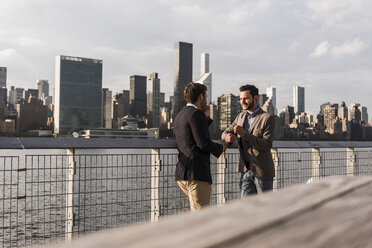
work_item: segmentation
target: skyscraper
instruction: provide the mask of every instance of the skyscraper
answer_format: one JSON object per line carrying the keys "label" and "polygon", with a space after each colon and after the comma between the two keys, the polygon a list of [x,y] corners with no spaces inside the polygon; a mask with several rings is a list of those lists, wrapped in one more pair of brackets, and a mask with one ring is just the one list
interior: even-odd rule
{"label": "skyscraper", "polygon": [[129,90],[122,90],[121,92],[116,94],[113,98],[112,100],[113,104],[112,118],[114,119],[121,118],[129,114],[130,111],[129,98],[130,93]]}
{"label": "skyscraper", "polygon": [[15,101],[16,105],[19,101],[19,100],[23,98],[24,93],[24,89],[22,88],[16,88],[15,91],[16,92],[15,95],[16,96],[15,99],[16,99]]}
{"label": "skyscraper", "polygon": [[207,87],[207,105],[212,104],[212,74],[209,70],[209,54],[207,53],[202,53],[201,56],[201,76],[199,80],[196,82],[203,84]]}
{"label": "skyscraper", "polygon": [[9,90],[8,103],[14,106],[15,106],[16,102],[16,91],[14,86],[11,86],[11,89]]}
{"label": "skyscraper", "polygon": [[347,121],[348,117],[348,107],[347,109],[346,105],[344,101],[342,101],[338,109],[338,114],[337,114],[340,119],[342,120],[346,119]]}
{"label": "skyscraper", "polygon": [[146,85],[147,83],[146,76],[145,76],[134,75],[130,76],[130,114],[133,116],[145,117],[147,112],[147,104]]}
{"label": "skyscraper", "polygon": [[23,97],[27,102],[30,96],[33,98],[37,98],[36,99],[40,98],[38,96],[39,92],[38,89],[29,89],[23,92]]}
{"label": "skyscraper", "polygon": [[295,109],[295,113],[296,115],[300,115],[303,112],[305,112],[305,88],[300,86],[294,86],[293,89],[293,104]]}
{"label": "skyscraper", "polygon": [[353,103],[349,108],[348,116],[348,120],[353,121],[353,120],[357,122],[361,121],[361,115],[360,108],[359,110],[360,104],[358,103]]}
{"label": "skyscraper", "polygon": [[103,62],[102,60],[60,55],[56,57],[55,88],[54,132],[56,134],[65,134],[80,129],[85,129],[98,128],[102,126],[102,72]]}
{"label": "skyscraper", "polygon": [[49,85],[48,80],[42,80],[38,79],[37,81],[38,95],[39,99],[45,98],[49,96]]}
{"label": "skyscraper", "polygon": [[104,128],[108,128],[111,129],[112,127],[112,91],[106,88],[102,89],[102,115],[103,121],[102,119],[103,126]]}
{"label": "skyscraper", "polygon": [[183,94],[185,86],[192,81],[192,70],[193,62],[192,64],[193,56],[193,46],[191,43],[179,42],[175,42],[174,59],[174,100],[172,104],[172,118],[173,120],[180,110],[186,105],[186,101]]}
{"label": "skyscraper", "polygon": [[160,107],[164,107],[165,105],[165,94],[166,93],[162,92],[160,94],[160,105],[159,103]]}
{"label": "skyscraper", "polygon": [[271,99],[272,104],[274,108],[274,114],[277,115],[277,111],[276,98],[276,88],[272,87],[268,87],[267,89],[266,87],[266,94],[269,99]]}
{"label": "skyscraper", "polygon": [[219,122],[219,126],[221,130],[225,130],[234,120],[239,112],[241,111],[241,107],[239,97],[232,94],[225,94],[219,97],[218,98],[218,110]]}
{"label": "skyscraper", "polygon": [[5,67],[0,67],[0,88],[2,87],[6,87],[7,79],[7,68]]}
{"label": "skyscraper", "polygon": [[7,78],[7,68],[5,67],[0,67],[0,103],[6,104],[7,102],[7,90],[6,86]]}
{"label": "skyscraper", "polygon": [[267,100],[268,98],[266,94],[259,94],[258,96],[258,100],[257,102],[258,106],[263,107],[263,106]]}
{"label": "skyscraper", "polygon": [[360,106],[358,107],[360,112],[361,112],[361,121],[365,122],[363,123],[368,123],[368,114],[367,107],[363,106]]}
{"label": "skyscraper", "polygon": [[151,101],[147,103],[148,105],[148,120],[150,124],[149,127],[153,127],[155,128],[160,127],[160,80],[158,77],[158,73],[153,72],[155,73],[150,74],[149,82],[150,84],[151,89],[150,96],[147,98]]}
{"label": "skyscraper", "polygon": [[5,87],[0,87],[0,103],[1,103],[6,105],[7,103],[7,88]]}

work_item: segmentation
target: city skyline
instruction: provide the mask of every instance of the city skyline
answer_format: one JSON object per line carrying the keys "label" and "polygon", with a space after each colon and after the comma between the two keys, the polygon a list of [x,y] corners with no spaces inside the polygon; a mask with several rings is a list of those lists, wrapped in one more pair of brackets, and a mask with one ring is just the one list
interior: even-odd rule
{"label": "city skyline", "polygon": [[[291,90],[294,85],[300,85],[306,88],[306,111],[312,114],[318,113],[320,104],[330,101],[339,103],[343,100],[349,105],[356,102],[371,109],[368,87],[372,77],[370,53],[371,36],[369,29],[371,17],[367,11],[372,4],[365,1],[305,1],[239,1],[220,3],[208,1],[160,1],[128,2],[91,3],[66,1],[62,3],[35,0],[32,4],[26,1],[13,1],[3,0],[0,16],[3,25],[0,29],[0,67],[7,67],[7,85],[26,89],[35,88],[34,83],[38,77],[49,81],[51,95],[54,85],[54,57],[59,54],[102,59],[105,63],[103,77],[103,87],[118,92],[123,89],[129,89],[129,75],[147,75],[156,71],[162,79],[161,91],[166,93],[166,101],[173,92],[173,43],[179,41],[188,42],[194,44],[193,61],[193,81],[199,80],[200,72],[200,54],[204,52],[209,53],[212,59],[209,70],[213,72],[213,100],[225,93],[237,94],[239,86],[248,82],[255,83],[263,94],[269,85],[277,89],[277,107],[279,112],[287,105],[291,105]],[[156,18],[144,18],[137,20],[136,15],[149,16],[156,9],[158,14]],[[92,14],[98,11],[98,18],[92,18]],[[214,8],[205,8],[212,3]],[[15,20],[12,16],[22,16]]]}

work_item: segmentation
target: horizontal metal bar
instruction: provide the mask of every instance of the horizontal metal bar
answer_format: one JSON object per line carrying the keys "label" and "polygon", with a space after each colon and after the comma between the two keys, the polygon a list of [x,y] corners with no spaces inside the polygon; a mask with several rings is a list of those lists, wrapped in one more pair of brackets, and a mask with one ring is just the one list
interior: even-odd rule
{"label": "horizontal metal bar", "polygon": [[[0,139],[0,149],[56,149],[61,148],[68,149],[66,148],[95,149],[99,148],[103,149],[124,148],[140,148],[144,149],[177,148],[175,139],[122,139],[100,138],[94,138],[86,139],[80,138],[76,139],[72,138],[51,138],[25,137],[19,138],[8,137]],[[275,148],[345,148],[349,147],[360,148],[372,147],[372,141],[274,141],[273,146]],[[231,146],[236,149],[237,143],[235,143]]]}

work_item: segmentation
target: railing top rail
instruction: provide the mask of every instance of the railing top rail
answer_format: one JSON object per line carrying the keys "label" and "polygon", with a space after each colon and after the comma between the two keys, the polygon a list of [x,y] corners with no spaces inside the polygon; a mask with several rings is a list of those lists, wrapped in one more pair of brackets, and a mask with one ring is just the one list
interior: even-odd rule
{"label": "railing top rail", "polygon": [[[75,139],[73,138],[58,138],[26,137],[22,137],[18,138],[14,137],[2,137],[0,140],[0,149],[65,149],[69,148],[82,149],[114,149],[118,148],[125,149],[134,149],[138,148],[147,149],[155,148],[164,149],[172,149],[176,148],[176,143],[174,139],[144,139],[102,138],[92,138],[88,139],[80,138]],[[284,148],[288,149],[303,148],[348,148],[346,147],[363,148],[372,147],[372,142],[366,141],[274,141],[273,146],[275,148]],[[238,144],[234,143],[232,147],[236,148]]]}

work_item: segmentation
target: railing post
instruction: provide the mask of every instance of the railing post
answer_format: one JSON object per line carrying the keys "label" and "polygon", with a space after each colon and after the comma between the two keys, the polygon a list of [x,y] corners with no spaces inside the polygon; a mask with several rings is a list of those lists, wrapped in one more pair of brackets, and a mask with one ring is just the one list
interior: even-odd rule
{"label": "railing post", "polygon": [[68,162],[66,188],[66,215],[65,236],[65,241],[66,245],[69,245],[72,240],[72,235],[74,219],[73,208],[73,192],[74,178],[75,170],[74,149],[68,149],[67,152],[68,158]]}
{"label": "railing post", "polygon": [[220,156],[217,161],[217,205],[223,205],[226,203],[225,190],[225,171],[227,167],[227,161],[225,152],[223,152]]}
{"label": "railing post", "polygon": [[275,172],[275,176],[273,180],[273,191],[277,191],[278,189],[278,172],[279,162],[278,149],[276,148],[272,148],[271,150],[274,166]]}
{"label": "railing post", "polygon": [[347,164],[346,162],[347,169],[346,167],[347,172],[347,176],[354,176],[356,171],[356,158],[354,148],[347,148]]}
{"label": "railing post", "polygon": [[160,153],[160,149],[152,149],[151,162],[151,222],[158,221],[159,217],[161,214],[159,200],[159,183],[161,166]]}
{"label": "railing post", "polygon": [[313,181],[321,179],[320,178],[320,173],[321,159],[320,148],[312,148],[312,180],[309,181]]}

